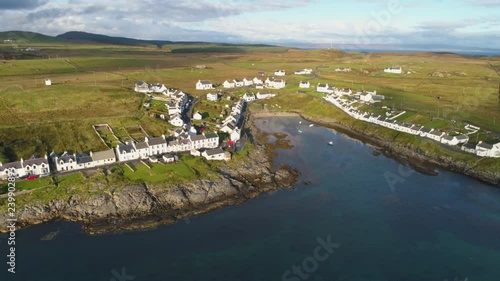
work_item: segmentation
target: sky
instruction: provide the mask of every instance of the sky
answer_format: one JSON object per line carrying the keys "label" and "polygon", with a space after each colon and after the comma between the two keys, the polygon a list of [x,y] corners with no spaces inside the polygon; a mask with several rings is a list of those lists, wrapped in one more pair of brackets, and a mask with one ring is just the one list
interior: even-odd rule
{"label": "sky", "polygon": [[125,0],[0,0],[0,31],[18,30],[38,32],[49,35],[56,35],[70,31],[80,31],[133,38],[181,41],[199,41],[241,43],[261,43],[289,45],[304,43],[328,45],[349,44],[357,45],[376,44],[406,45],[411,44],[432,44],[500,49],[500,0],[287,0],[255,0],[251,1],[235,0],[149,0],[145,1]]}

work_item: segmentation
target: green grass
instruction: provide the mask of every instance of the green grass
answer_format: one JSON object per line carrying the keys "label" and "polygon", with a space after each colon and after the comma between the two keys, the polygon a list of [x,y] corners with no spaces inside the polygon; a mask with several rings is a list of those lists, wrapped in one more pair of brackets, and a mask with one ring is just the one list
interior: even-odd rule
{"label": "green grass", "polygon": [[136,165],[136,171],[134,172],[127,168],[124,168],[124,173],[125,177],[133,181],[138,181],[152,183],[159,183],[168,181],[177,183],[191,180],[196,178],[196,174],[185,162],[179,162],[174,164],[153,164],[151,169],[149,169],[143,165]]}

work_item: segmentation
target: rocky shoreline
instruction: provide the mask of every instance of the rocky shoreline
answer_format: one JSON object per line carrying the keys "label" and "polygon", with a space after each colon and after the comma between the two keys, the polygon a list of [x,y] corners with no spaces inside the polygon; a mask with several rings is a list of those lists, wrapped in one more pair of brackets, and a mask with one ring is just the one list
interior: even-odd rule
{"label": "rocky shoreline", "polygon": [[[272,152],[264,143],[254,143],[255,148],[250,151],[247,159],[242,160],[241,164],[236,167],[225,165],[219,169],[220,178],[214,182],[202,179],[174,187],[166,187],[161,184],[133,184],[109,190],[101,194],[90,197],[75,195],[65,199],[57,199],[52,201],[47,205],[31,205],[17,211],[17,224],[20,228],[47,222],[58,219],[84,223],[83,229],[88,233],[95,234],[118,231],[149,228],[164,224],[172,223],[180,219],[195,215],[202,214],[221,207],[238,204],[264,193],[282,188],[292,188],[299,176],[300,172],[286,165],[274,168]],[[252,132],[259,134],[258,128],[253,127],[253,121],[249,120]],[[7,213],[0,213],[0,220],[6,221]]]}
{"label": "rocky shoreline", "polygon": [[301,112],[282,112],[260,111],[253,113],[255,118],[276,117],[283,117],[298,116],[308,121],[324,127],[333,129],[339,132],[373,146],[381,153],[388,157],[395,159],[401,163],[410,166],[419,172],[430,175],[437,175],[436,168],[441,168],[466,175],[477,179],[492,185],[500,186],[500,170],[495,173],[490,173],[449,157],[435,156],[410,145],[404,145],[386,140],[375,134],[368,132],[358,130],[334,119],[326,118],[312,118]]}

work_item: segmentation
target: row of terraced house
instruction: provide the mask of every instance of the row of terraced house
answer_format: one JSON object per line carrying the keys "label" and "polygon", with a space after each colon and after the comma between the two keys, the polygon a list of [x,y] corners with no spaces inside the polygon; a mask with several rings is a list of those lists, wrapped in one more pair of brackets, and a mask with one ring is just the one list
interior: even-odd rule
{"label": "row of terraced house", "polygon": [[[219,136],[215,133],[196,135],[190,135],[185,133],[174,139],[169,141],[164,136],[152,138],[146,138],[141,142],[129,142],[117,145],[115,149],[111,149],[103,151],[86,153],[71,153],[65,152],[61,154],[53,152],[50,154],[50,158],[53,162],[57,172],[74,171],[105,166],[119,162],[123,162],[141,159],[147,159],[156,162],[159,157],[163,157],[170,158],[168,154],[180,152],[189,152],[203,156],[209,160],[230,160],[228,153],[218,148],[219,144]],[[4,164],[0,163],[0,178],[4,179],[10,176],[21,178],[29,176],[43,176],[48,175],[52,172],[49,163],[49,158],[46,154],[45,157],[38,158],[34,156],[27,160],[22,160]],[[202,153],[197,150],[201,149],[205,151]]]}
{"label": "row of terraced house", "polygon": [[346,101],[340,98],[341,95],[332,93],[323,98],[331,103],[352,117],[356,119],[368,122],[402,132],[422,137],[425,137],[447,145],[461,145],[461,150],[483,157],[500,157],[500,143],[495,144],[491,144],[480,142],[476,145],[468,144],[469,138],[466,134],[449,135],[448,133],[435,129],[409,123],[404,123],[379,115],[367,112],[362,112],[352,105],[357,101]]}

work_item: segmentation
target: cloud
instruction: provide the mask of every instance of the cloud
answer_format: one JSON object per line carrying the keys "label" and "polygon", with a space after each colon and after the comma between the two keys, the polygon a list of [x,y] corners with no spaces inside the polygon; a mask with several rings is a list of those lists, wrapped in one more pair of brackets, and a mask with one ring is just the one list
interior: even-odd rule
{"label": "cloud", "polygon": [[9,10],[26,9],[30,9],[42,6],[46,3],[46,0],[3,0],[1,1],[0,2],[0,10]]}

